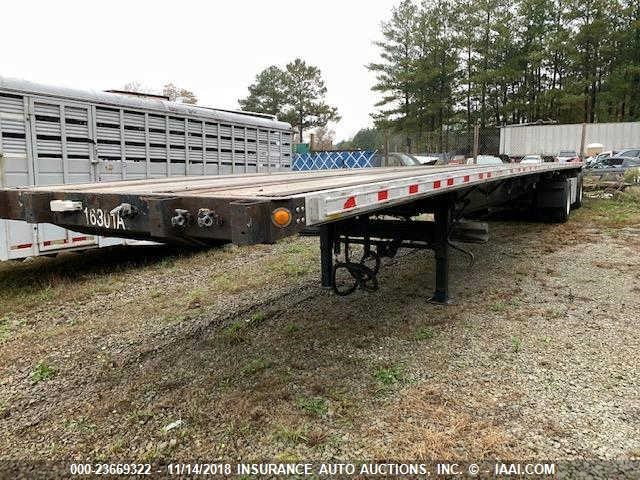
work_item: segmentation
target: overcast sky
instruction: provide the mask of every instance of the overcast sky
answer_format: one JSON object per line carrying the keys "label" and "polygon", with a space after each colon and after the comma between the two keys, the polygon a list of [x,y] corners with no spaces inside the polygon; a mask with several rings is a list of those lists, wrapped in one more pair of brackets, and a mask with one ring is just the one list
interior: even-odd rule
{"label": "overcast sky", "polygon": [[138,81],[152,89],[160,89],[164,83],[171,81],[196,93],[200,104],[223,108],[238,108],[237,99],[246,95],[247,88],[259,71],[272,64],[284,65],[297,56],[320,68],[326,81],[329,103],[338,107],[342,120],[333,126],[338,141],[352,136],[358,129],[370,125],[376,97],[370,90],[375,77],[364,66],[378,58],[378,50],[371,43],[380,37],[380,22],[389,18],[391,9],[399,0],[325,0],[312,2],[301,0],[151,1],[36,1],[23,0],[2,2],[2,34],[4,46],[0,55],[0,75],[22,78],[36,82],[77,88],[102,90],[120,88],[129,81]]}

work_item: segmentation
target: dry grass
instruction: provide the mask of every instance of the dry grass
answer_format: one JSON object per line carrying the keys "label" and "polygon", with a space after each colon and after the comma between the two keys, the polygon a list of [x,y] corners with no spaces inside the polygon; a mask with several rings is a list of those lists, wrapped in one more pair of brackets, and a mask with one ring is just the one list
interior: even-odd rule
{"label": "dry grass", "polygon": [[368,438],[383,440],[374,450],[374,458],[385,458],[389,450],[389,445],[393,445],[395,458],[428,460],[433,459],[452,460],[490,458],[518,458],[519,451],[510,444],[514,441],[501,426],[486,421],[471,413],[468,405],[464,405],[465,398],[442,398],[443,387],[423,385],[406,388],[388,405],[382,418],[373,420],[373,424],[365,434]]}

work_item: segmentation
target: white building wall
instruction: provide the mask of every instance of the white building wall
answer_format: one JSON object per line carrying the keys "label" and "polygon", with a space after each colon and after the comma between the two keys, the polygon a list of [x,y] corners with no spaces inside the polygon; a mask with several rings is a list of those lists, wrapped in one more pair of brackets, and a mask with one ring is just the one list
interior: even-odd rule
{"label": "white building wall", "polygon": [[[582,124],[567,124],[563,125],[530,125],[522,126],[514,125],[501,127],[500,134],[500,153],[512,156],[521,156],[529,154],[557,155],[560,150],[573,149],[579,152],[582,140]],[[586,124],[585,146],[591,143],[601,143],[605,150],[618,150],[636,147],[640,147],[640,122],[621,122],[619,123],[608,123]]]}

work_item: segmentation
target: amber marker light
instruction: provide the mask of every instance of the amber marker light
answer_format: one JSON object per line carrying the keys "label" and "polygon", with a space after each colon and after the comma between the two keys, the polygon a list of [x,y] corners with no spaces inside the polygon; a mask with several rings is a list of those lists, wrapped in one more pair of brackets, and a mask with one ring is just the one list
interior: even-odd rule
{"label": "amber marker light", "polygon": [[291,213],[288,209],[284,208],[279,208],[274,210],[272,214],[272,222],[279,227],[286,227],[291,223],[292,217]]}

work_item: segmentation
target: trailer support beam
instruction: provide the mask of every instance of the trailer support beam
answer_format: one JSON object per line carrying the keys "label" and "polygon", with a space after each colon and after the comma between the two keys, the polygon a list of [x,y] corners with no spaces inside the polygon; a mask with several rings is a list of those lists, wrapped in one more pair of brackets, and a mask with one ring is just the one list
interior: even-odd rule
{"label": "trailer support beam", "polygon": [[321,285],[324,287],[332,287],[333,265],[334,225],[321,225],[319,229],[320,243],[321,265]]}
{"label": "trailer support beam", "polygon": [[440,304],[450,304],[451,300],[449,293],[449,234],[451,223],[451,215],[452,203],[447,197],[437,204],[434,213],[435,227],[434,250],[436,262],[436,283],[434,295],[429,301]]}

